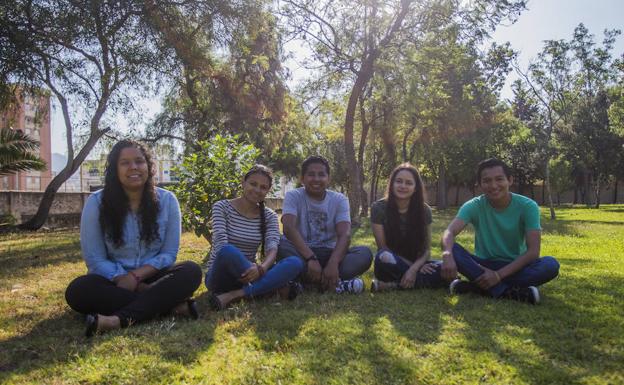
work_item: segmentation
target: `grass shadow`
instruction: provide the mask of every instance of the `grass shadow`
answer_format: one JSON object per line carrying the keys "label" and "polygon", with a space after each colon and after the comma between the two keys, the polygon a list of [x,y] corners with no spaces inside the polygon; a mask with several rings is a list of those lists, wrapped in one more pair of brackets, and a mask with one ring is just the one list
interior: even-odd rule
{"label": "grass shadow", "polygon": [[[468,351],[488,351],[496,361],[506,363],[516,369],[519,375],[528,383],[568,384],[583,383],[595,376],[603,376],[608,372],[617,377],[624,354],[618,347],[622,340],[621,334],[614,329],[623,322],[624,312],[616,306],[610,307],[611,313],[607,313],[605,308],[596,308],[604,304],[604,297],[621,298],[624,292],[621,286],[621,277],[604,277],[599,285],[592,281],[568,277],[564,277],[541,291],[545,297],[541,305],[535,306],[514,303],[510,301],[481,298],[470,295],[460,297],[458,309],[462,310],[462,319],[466,323],[465,334]],[[587,293],[571,301],[570,292]],[[476,301],[483,305],[475,309],[471,304]],[[561,285],[565,286],[563,292],[557,290]],[[488,380],[496,383],[496,377]]]}

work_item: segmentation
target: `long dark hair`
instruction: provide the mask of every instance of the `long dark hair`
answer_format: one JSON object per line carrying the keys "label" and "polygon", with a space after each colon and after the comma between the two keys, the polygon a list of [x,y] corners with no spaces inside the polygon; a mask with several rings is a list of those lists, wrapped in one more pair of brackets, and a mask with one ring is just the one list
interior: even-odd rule
{"label": "long dark hair", "polygon": [[102,196],[99,221],[103,231],[113,242],[116,247],[123,246],[123,232],[124,222],[130,210],[128,198],[120,182],[118,172],[118,161],[123,149],[133,147],[139,149],[145,158],[148,168],[148,177],[144,187],[138,212],[141,221],[140,232],[141,239],[148,243],[158,238],[158,229],[157,216],[160,208],[157,194],[154,184],[154,165],[150,153],[143,144],[132,140],[121,140],[114,145],[107,158],[105,173],[105,183]]}
{"label": "long dark hair", "polygon": [[[244,176],[242,181],[246,181],[251,175],[256,174],[260,174],[266,176],[269,180],[269,187],[271,187],[273,182],[273,174],[272,170],[268,167],[264,165],[260,164],[255,164]],[[265,237],[267,228],[266,224],[265,205],[265,201],[259,202],[260,218],[261,247],[261,257],[264,258],[265,252]]]}
{"label": "long dark hair", "polygon": [[[419,257],[429,246],[430,241],[427,235],[427,223],[425,203],[425,191],[423,183],[417,169],[409,163],[403,163],[396,167],[392,172],[388,182],[386,197],[387,201],[386,226],[384,226],[384,231],[387,245],[391,250],[404,257],[412,261]],[[398,173],[405,170],[409,172],[413,175],[415,183],[415,189],[413,195],[411,196],[407,213],[407,230],[405,234],[401,234],[400,227],[400,217],[396,197],[393,190],[393,185]]]}

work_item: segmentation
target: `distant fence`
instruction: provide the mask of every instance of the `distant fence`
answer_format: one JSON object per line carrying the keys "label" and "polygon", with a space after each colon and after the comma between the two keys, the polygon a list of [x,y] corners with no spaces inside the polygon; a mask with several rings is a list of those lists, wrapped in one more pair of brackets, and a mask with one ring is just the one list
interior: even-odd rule
{"label": "distant fence", "polygon": [[[44,226],[53,228],[58,227],[71,227],[79,224],[81,212],[85,202],[90,193],[86,192],[67,193],[63,192],[59,192],[55,196],[48,218]],[[5,216],[10,215],[19,223],[25,222],[35,215],[44,192],[3,191],[0,191],[0,216]]]}
{"label": "distant fence", "polygon": [[[600,204],[624,203],[624,182],[619,182],[617,187],[612,183],[601,189]],[[453,186],[448,189],[448,203],[452,206],[459,206],[474,196],[473,191],[465,187],[458,187]],[[540,184],[525,188],[522,194],[534,200],[540,205],[548,205],[547,198],[543,185]],[[575,203],[575,193],[573,189],[559,194],[553,193],[553,202],[555,205],[562,204],[570,204],[574,203],[581,204],[581,194],[577,191]],[[426,185],[427,195],[427,203],[436,206],[436,191],[435,186]],[[595,202],[594,192],[590,190],[589,195],[589,202]],[[518,193],[517,186],[513,185],[512,191]],[[477,195],[482,193],[476,188],[474,194]]]}
{"label": "distant fence", "polygon": [[[59,192],[55,196],[48,218],[43,226],[51,228],[68,227],[74,227],[79,225],[81,213],[87,198],[92,193],[88,192]],[[0,191],[0,216],[11,216],[19,223],[25,222],[34,216],[37,210],[43,194],[42,192],[19,191]],[[283,198],[268,198],[266,202],[267,206],[279,212],[281,212]]]}
{"label": "distant fence", "polygon": [[[51,207],[50,214],[44,226],[52,228],[78,226],[82,210],[90,192],[58,192]],[[25,222],[35,214],[44,192],[14,191],[0,191],[0,217],[10,215],[19,223]],[[624,203],[624,183],[620,182],[616,190],[614,185],[608,186],[601,191],[601,204]],[[473,197],[473,193],[470,189],[451,187],[448,191],[448,201],[451,206],[460,205]],[[537,201],[539,205],[544,205],[544,194],[542,186],[537,185],[523,193]],[[569,191],[563,194],[553,196],[554,203],[574,203],[574,191]],[[283,198],[266,198],[266,205],[281,214],[283,202]],[[435,206],[435,187],[428,185],[427,190],[428,203]]]}

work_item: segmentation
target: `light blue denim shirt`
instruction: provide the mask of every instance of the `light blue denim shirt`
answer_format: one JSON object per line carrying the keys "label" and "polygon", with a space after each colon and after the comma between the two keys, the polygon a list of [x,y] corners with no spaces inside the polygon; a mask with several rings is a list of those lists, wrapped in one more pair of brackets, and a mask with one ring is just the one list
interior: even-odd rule
{"label": "light blue denim shirt", "polygon": [[103,190],[93,193],[88,199],[82,212],[80,230],[80,239],[82,254],[90,274],[97,274],[109,279],[125,274],[129,271],[148,264],[157,269],[162,269],[174,264],[178,253],[181,230],[180,209],[175,194],[157,187],[160,209],[157,217],[159,238],[147,244],[140,239],[140,220],[136,214],[130,212],[126,218],[123,231],[123,245],[118,248],[104,234],[99,221],[101,203]]}

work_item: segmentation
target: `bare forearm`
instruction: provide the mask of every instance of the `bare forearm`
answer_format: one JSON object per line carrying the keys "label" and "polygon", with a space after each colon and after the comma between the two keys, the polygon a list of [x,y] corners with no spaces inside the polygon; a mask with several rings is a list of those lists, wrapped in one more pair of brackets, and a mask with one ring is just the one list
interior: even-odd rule
{"label": "bare forearm", "polygon": [[158,270],[152,266],[146,264],[132,271],[136,276],[138,276],[141,281],[143,281],[149,278],[158,272]]}
{"label": "bare forearm", "polygon": [[453,248],[453,246],[455,242],[455,236],[450,230],[446,229],[443,234],[442,239],[442,247],[443,251],[446,251],[451,252]]}
{"label": "bare forearm", "polygon": [[266,271],[273,265],[276,259],[277,251],[277,249],[270,249],[272,250],[268,250],[265,254],[266,256],[264,260],[265,261],[262,261],[261,265],[264,269]]}
{"label": "bare forearm", "polygon": [[430,256],[430,249],[427,249],[421,256],[412,263],[409,269],[413,271],[417,271],[429,260]]}
{"label": "bare forearm", "polygon": [[337,238],[336,245],[330,257],[330,262],[338,264],[343,260],[347,252],[350,241],[350,235],[339,235]]}
{"label": "bare forearm", "polygon": [[514,274],[530,263],[538,257],[536,253],[528,251],[528,252],[518,257],[513,261],[497,271],[502,280]]}
{"label": "bare forearm", "polygon": [[313,251],[308,246],[305,242],[300,234],[296,229],[284,227],[284,234],[286,237],[294,246],[299,255],[306,258],[313,254]]}

